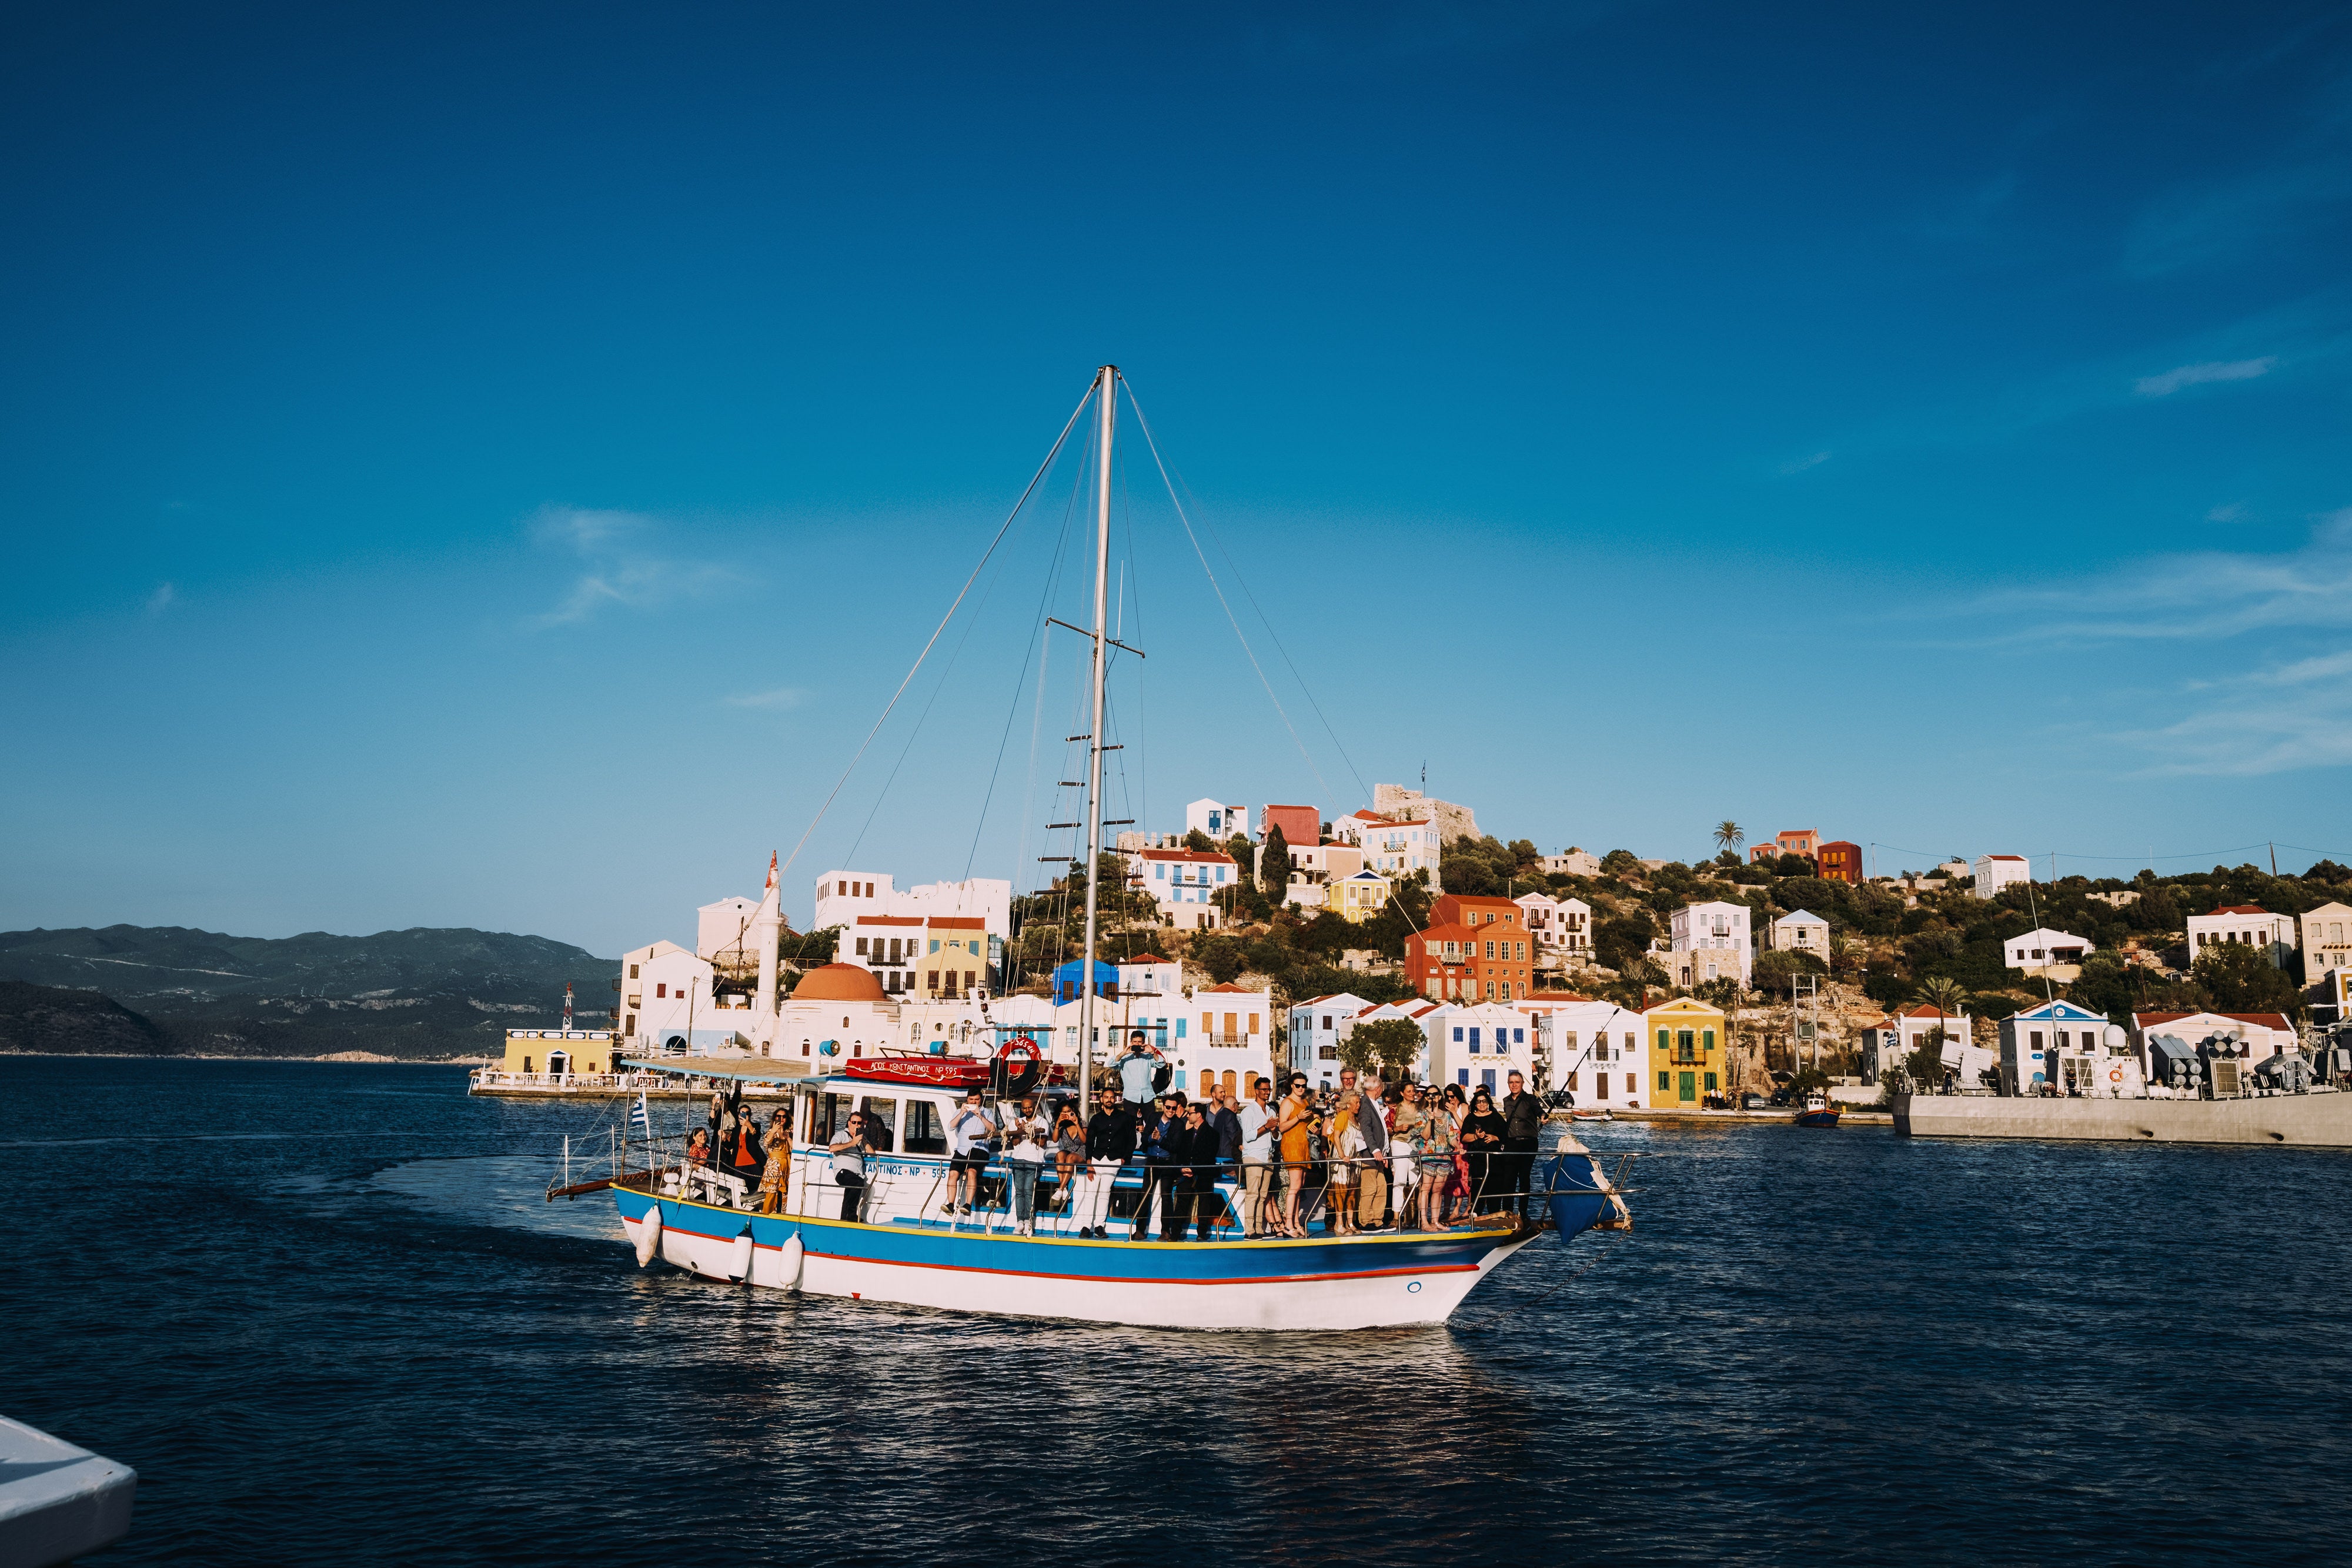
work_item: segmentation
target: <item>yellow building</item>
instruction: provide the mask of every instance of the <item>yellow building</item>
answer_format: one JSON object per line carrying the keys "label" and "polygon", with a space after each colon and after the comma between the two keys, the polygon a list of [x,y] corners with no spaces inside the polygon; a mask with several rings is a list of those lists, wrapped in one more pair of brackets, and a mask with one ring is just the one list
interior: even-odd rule
{"label": "yellow building", "polygon": [[1728,1033],[1725,1010],[1693,998],[1678,998],[1648,1009],[1643,1015],[1652,1059],[1649,1084],[1652,1108],[1699,1107],[1706,1094],[1723,1092]]}
{"label": "yellow building", "polygon": [[1391,881],[1374,873],[1363,871],[1328,884],[1327,908],[1352,923],[1361,923],[1376,916],[1387,906],[1391,894]]}
{"label": "yellow building", "polygon": [[518,1074],[601,1075],[613,1071],[613,1035],[609,1030],[507,1030],[502,1071]]}

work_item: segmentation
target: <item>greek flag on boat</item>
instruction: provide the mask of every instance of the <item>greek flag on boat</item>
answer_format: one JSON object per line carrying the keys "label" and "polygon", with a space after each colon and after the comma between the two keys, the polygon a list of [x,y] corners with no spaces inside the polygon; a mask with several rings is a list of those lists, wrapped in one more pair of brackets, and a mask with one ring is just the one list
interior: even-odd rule
{"label": "greek flag on boat", "polygon": [[633,1134],[641,1137],[649,1137],[649,1122],[646,1097],[642,1090],[635,1097],[630,1114],[631,1126]]}

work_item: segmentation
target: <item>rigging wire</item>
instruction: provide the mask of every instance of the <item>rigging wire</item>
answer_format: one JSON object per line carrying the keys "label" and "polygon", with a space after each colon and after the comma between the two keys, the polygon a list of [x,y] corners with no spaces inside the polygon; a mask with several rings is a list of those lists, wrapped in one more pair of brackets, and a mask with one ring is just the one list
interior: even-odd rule
{"label": "rigging wire", "polygon": [[918,672],[1033,493],[1051,467],[1055,456],[1095,394],[1091,385],[997,532],[865,739],[778,871],[779,883],[793,864],[842,789]]}
{"label": "rigging wire", "polygon": [[1130,387],[1128,397],[1174,507],[1224,613],[1270,700],[1297,747],[1324,790],[1326,799],[1336,803],[1339,797],[1325,779],[1282,705],[1231,608],[1215,574],[1201,547],[1147,424]]}
{"label": "rigging wire", "polygon": [[[1255,596],[1247,582],[1246,578],[1216,528],[1213,515],[1202,511],[1203,527],[1210,532],[1213,541],[1218,543],[1221,554],[1226,559],[1234,579],[1265,628],[1269,637],[1332,741],[1365,799],[1370,800],[1373,792],[1362,778],[1316,697],[1312,689],[1297,668],[1271,620]],[[1143,425],[1147,442],[1150,443],[1150,433],[1130,385],[1128,391],[1129,404],[1135,408],[1139,423]],[[1184,482],[1179,470],[1174,479],[1191,495],[1189,484]],[[1168,470],[1162,465],[1163,484],[1168,481]],[[1175,503],[1174,485],[1170,486],[1171,503]],[[1152,448],[1156,462],[1160,458],[1155,444]],[[1196,495],[1193,498],[1197,508],[1198,499]],[[1183,508],[1178,504],[1180,517]]]}

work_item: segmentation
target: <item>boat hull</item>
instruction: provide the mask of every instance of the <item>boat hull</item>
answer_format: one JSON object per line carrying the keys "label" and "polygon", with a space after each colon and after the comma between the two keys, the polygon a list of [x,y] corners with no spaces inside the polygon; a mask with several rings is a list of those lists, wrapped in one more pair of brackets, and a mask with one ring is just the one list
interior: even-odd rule
{"label": "boat hull", "polygon": [[[615,1204],[633,1243],[656,1204],[661,1211],[658,1250],[663,1260],[700,1276],[761,1288],[782,1288],[790,1239],[802,1239],[798,1290],[807,1293],[972,1312],[1187,1329],[1337,1331],[1443,1322],[1486,1274],[1541,1232],[1499,1228],[1326,1239],[1190,1243],[988,1235],[936,1225],[874,1225],[794,1216],[768,1216],[615,1187]],[[751,1278],[742,1281],[740,1237],[751,1236]]]}

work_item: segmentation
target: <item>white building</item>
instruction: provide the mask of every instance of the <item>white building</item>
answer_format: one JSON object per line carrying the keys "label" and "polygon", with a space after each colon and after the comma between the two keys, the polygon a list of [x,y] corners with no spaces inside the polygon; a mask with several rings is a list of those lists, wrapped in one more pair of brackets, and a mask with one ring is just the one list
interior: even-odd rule
{"label": "white building", "polygon": [[1209,798],[1190,802],[1186,808],[1186,832],[1201,831],[1216,842],[1223,843],[1237,834],[1248,834],[1250,831],[1249,810],[1246,805],[1223,803]]}
{"label": "white building", "polygon": [[814,929],[838,926],[846,929],[861,915],[977,917],[982,921],[984,930],[1000,944],[1009,936],[1012,883],[1003,879],[977,878],[925,884],[896,891],[890,876],[877,873],[839,870],[826,873],[815,884]]}
{"label": "white building", "polygon": [[760,909],[760,901],[738,895],[732,895],[698,908],[696,952],[704,958],[730,962],[739,953],[749,958],[754,945],[750,932]]}
{"label": "white building", "polygon": [[1433,894],[1439,891],[1440,830],[1427,818],[1393,821],[1369,810],[1359,810],[1332,823],[1333,838],[1360,848],[1365,856],[1364,867],[1398,880],[1416,871],[1426,871]]}
{"label": "white building", "polygon": [[1533,1020],[1510,1005],[1483,1002],[1453,1007],[1442,1019],[1433,1018],[1435,1038],[1432,1045],[1428,1082],[1461,1085],[1466,1092],[1483,1087],[1492,1092],[1498,1104],[1507,1091],[1507,1071],[1520,1070],[1530,1088],[1536,1087],[1533,1059]]}
{"label": "white building", "polygon": [[1633,1105],[1641,1092],[1643,1015],[1609,1002],[1560,992],[1539,992],[1510,1005],[1534,1020],[1544,1019],[1549,1031],[1549,1082],[1543,1086],[1547,1092],[1565,1090],[1575,1096],[1578,1106]]}
{"label": "white building", "polygon": [[2049,928],[2038,928],[2003,942],[2005,966],[2032,972],[2053,966],[2079,965],[2084,956],[2095,950],[2095,946],[2084,937]]}
{"label": "white building", "polygon": [[1340,1061],[1339,1046],[1353,1030],[1359,1015],[1374,1009],[1374,1004],[1354,994],[1345,992],[1324,995],[1294,1004],[1288,1010],[1288,1070],[1308,1073],[1317,1082],[1335,1082]]}
{"label": "white building", "polygon": [[1666,966],[1675,984],[1693,987],[1712,980],[1737,977],[1743,984],[1751,979],[1753,961],[1752,911],[1745,904],[1717,901],[1686,905],[1672,916]]}
{"label": "white building", "polygon": [[2210,946],[2232,943],[2261,947],[2274,967],[2284,967],[2289,956],[2295,951],[2299,935],[2295,917],[2270,913],[2252,904],[2217,908],[2206,915],[2189,916],[2186,923],[2191,960]]}
{"label": "white building", "polygon": [[1555,899],[1540,894],[1530,894],[1513,900],[1526,912],[1522,924],[1534,940],[1538,965],[1554,967],[1568,962],[1591,963],[1591,910],[1588,903],[1575,898]]}
{"label": "white building", "polygon": [[1991,899],[2005,886],[2031,882],[2030,863],[2025,857],[2003,854],[1988,854],[1977,858],[1973,863],[1973,893],[1978,898]]}
{"label": "white building", "polygon": [[1831,926],[1825,919],[1803,910],[1796,910],[1773,921],[1768,928],[1769,943],[1773,950],[1809,954],[1827,964],[1830,958]]}
{"label": "white building", "polygon": [[[1942,1053],[1945,1060],[1955,1067],[1991,1066],[1996,1060],[1991,1053],[1981,1052],[1981,1064],[1956,1054],[1958,1046],[1972,1046],[1972,1019],[1963,1011],[1939,1013],[1932,1004],[1919,1003],[1885,1018],[1863,1031],[1863,1064],[1864,1083],[1874,1083],[1899,1066],[1940,1027],[1944,1031],[1948,1049]],[[1979,1087],[1972,1072],[1964,1071],[1961,1081],[1966,1087]]]}
{"label": "white building", "polygon": [[2053,1001],[2023,1010],[2000,1022],[2000,1091],[2011,1097],[2064,1092],[2051,1086],[2062,1083],[2061,1059],[2066,1052],[2084,1057],[2103,1049],[2106,1018],[2065,1001]]}
{"label": "white building", "polygon": [[2301,949],[2305,955],[2307,977],[2315,983],[2326,971],[2352,968],[2352,906],[2332,901],[2305,913],[2299,919]]}
{"label": "white building", "polygon": [[880,980],[886,994],[894,997],[916,989],[915,967],[923,948],[924,918],[911,915],[860,915],[839,933],[834,960],[870,969]]}
{"label": "white building", "polygon": [[1541,857],[1540,864],[1545,873],[1589,877],[1600,875],[1600,858],[1580,848],[1572,847],[1560,855]]}
{"label": "white building", "polygon": [[721,1038],[732,1034],[731,1020],[714,1018],[711,1005],[713,967],[709,961],[670,942],[659,941],[623,955],[621,1054],[648,1055],[661,1053],[688,1054],[690,1043],[706,1040],[714,1047]]}
{"label": "white building", "polygon": [[1219,852],[1180,850],[1145,850],[1127,855],[1130,882],[1153,897],[1162,925],[1187,929],[1218,929],[1223,923],[1216,894],[1235,885],[1240,869],[1231,856]]}

